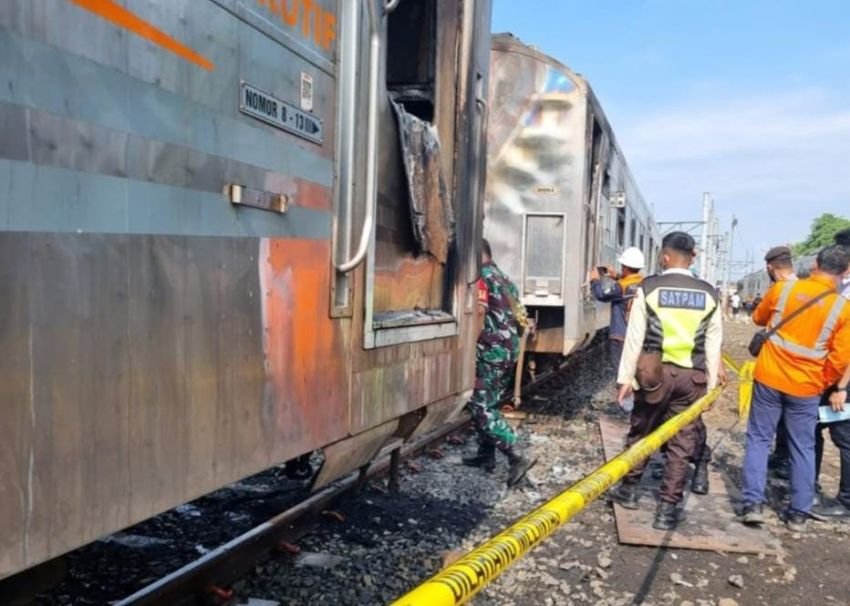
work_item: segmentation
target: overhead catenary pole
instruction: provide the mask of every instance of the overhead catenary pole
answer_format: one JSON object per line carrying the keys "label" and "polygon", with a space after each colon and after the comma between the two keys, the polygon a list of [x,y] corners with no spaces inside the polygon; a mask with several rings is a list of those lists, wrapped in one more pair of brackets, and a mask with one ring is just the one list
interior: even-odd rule
{"label": "overhead catenary pole", "polygon": [[729,239],[728,245],[727,270],[725,289],[727,293],[731,293],[732,285],[732,271],[733,259],[734,237],[736,227],[738,223],[737,219],[733,214],[733,217]]}
{"label": "overhead catenary pole", "polygon": [[699,273],[701,278],[705,279],[707,275],[708,267],[709,235],[711,218],[711,208],[712,200],[709,192],[704,192],[703,197],[703,217],[700,248],[701,248]]}

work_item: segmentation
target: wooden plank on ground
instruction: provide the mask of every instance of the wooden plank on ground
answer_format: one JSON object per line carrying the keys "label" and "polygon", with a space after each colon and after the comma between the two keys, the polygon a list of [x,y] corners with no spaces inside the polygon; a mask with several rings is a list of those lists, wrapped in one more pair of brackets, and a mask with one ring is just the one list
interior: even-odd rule
{"label": "wooden plank on ground", "polygon": [[[642,496],[639,510],[629,510],[614,504],[614,509],[619,541],[624,544],[737,553],[774,554],[782,552],[781,543],[766,528],[758,529],[745,526],[737,521],[733,508],[740,500],[740,493],[729,477],[712,469],[710,473],[711,490],[708,495],[687,494],[686,510],[687,518],[683,525],[674,532],[659,531],[652,528],[660,482],[652,478],[651,468],[653,461],[644,476],[641,486]],[[626,421],[603,415],[599,421],[606,460],[610,460],[624,450],[628,427]]]}

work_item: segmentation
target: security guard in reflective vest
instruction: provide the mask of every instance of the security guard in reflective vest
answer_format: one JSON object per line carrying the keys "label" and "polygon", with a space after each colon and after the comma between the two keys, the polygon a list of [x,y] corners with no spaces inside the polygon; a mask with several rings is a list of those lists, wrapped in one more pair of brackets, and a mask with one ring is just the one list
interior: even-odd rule
{"label": "security guard in reflective vest", "polygon": [[[619,399],[621,404],[634,393],[634,404],[627,441],[629,446],[649,434],[663,422],[688,408],[721,380],[725,381],[721,368],[722,320],[716,290],[709,284],[694,277],[688,270],[696,256],[694,239],[684,232],[674,232],[663,238],[661,263],[664,270],[661,275],[648,278],[641,284],[633,305],[618,375]],[[685,427],[667,443],[667,455],[654,527],[663,530],[674,529],[683,518],[680,507],[691,459],[697,464],[691,488],[697,494],[708,493],[708,466],[710,451],[706,443],[706,429],[701,417]],[[639,484],[645,464],[632,470],[610,497],[627,508],[637,509],[639,496]]]}

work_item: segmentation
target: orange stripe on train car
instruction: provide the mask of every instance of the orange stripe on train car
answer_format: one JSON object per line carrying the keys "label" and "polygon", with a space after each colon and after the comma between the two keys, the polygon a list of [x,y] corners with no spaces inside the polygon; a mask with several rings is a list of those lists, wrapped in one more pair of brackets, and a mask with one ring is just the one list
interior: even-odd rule
{"label": "orange stripe on train car", "polygon": [[149,41],[208,71],[215,69],[214,64],[206,58],[178,41],[135,14],[119,5],[114,0],[69,0],[70,2],[94,13],[117,26],[124,28]]}

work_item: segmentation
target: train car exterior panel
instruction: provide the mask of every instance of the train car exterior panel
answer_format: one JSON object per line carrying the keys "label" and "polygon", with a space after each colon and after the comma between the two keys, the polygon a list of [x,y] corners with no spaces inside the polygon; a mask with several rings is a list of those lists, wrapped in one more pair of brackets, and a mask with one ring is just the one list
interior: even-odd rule
{"label": "train car exterior panel", "polygon": [[[343,19],[358,19],[355,68],[367,74],[367,2],[227,0],[92,2],[85,0],[17,0],[0,5],[0,228],[0,248],[9,260],[0,271],[0,357],[0,420],[15,433],[0,451],[0,470],[8,480],[0,499],[0,578],[295,456],[326,446],[334,464],[321,471],[325,481],[366,462],[392,437],[408,437],[451,418],[468,396],[474,373],[474,288],[480,206],[475,187],[486,129],[480,103],[488,72],[490,2],[435,0],[399,5],[414,12],[427,4],[433,28],[420,31],[413,12],[385,23],[385,42],[413,23],[426,38],[404,52],[433,61],[430,81],[402,91],[387,74],[387,44],[381,64],[378,219],[365,265],[348,275],[333,268],[350,250],[367,211],[363,153],[348,168],[353,198],[342,207],[340,128],[345,114],[341,99]],[[441,173],[455,209],[456,235],[450,261],[440,265],[412,248],[397,126],[384,94],[395,94],[432,124],[439,137]],[[355,150],[365,146],[368,89],[365,76],[356,83]],[[249,207],[280,201],[286,195],[286,213]],[[422,94],[430,98],[434,112],[422,111]],[[304,123],[286,122],[282,106]]]}
{"label": "train car exterior panel", "polygon": [[523,302],[537,321],[536,333],[529,341],[529,351],[566,355],[589,342],[609,321],[609,309],[592,298],[585,274],[591,266],[613,264],[618,254],[630,246],[638,246],[646,253],[649,269],[653,269],[659,237],[651,212],[637,188],[601,106],[586,81],[563,64],[506,34],[493,37],[490,96],[492,107],[485,233],[491,242],[497,262],[519,284]]}
{"label": "train car exterior panel", "polygon": [[[348,320],[332,321],[321,302],[330,288],[335,83],[322,63],[334,58],[333,48],[300,53],[255,30],[238,12],[259,20],[264,7],[253,2],[130,2],[117,8],[163,30],[213,66],[203,67],[112,22],[82,2],[40,1],[4,3],[0,16],[0,108],[1,248],[8,259],[2,271],[2,352],[2,423],[15,429],[16,439],[1,451],[9,489],[0,498],[0,577],[15,572],[257,471],[348,435]],[[239,111],[239,75],[276,97],[298,104],[300,73],[310,71],[316,90],[314,112],[323,117],[324,137],[319,144],[266,125]],[[231,205],[221,192],[230,183],[291,196],[291,206],[285,215]]]}

